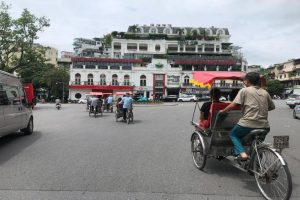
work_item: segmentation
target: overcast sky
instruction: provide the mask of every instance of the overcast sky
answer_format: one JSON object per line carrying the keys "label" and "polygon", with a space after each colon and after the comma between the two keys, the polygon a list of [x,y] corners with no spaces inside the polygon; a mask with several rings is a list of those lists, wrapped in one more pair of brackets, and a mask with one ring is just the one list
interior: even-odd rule
{"label": "overcast sky", "polygon": [[74,38],[79,37],[89,38],[100,37],[112,31],[126,31],[129,25],[138,24],[171,24],[175,26],[208,27],[214,26],[219,27],[228,28],[231,35],[231,42],[238,46],[242,47],[242,51],[249,64],[258,64],[266,67],[272,64],[283,62],[291,58],[300,58],[300,1],[296,0],[4,0],[11,5],[11,16],[18,17],[24,8],[28,8],[30,12],[39,17],[44,16],[49,17],[51,26],[41,33],[38,42],[42,44],[52,46],[56,48],[60,51],[72,51],[72,43]]}

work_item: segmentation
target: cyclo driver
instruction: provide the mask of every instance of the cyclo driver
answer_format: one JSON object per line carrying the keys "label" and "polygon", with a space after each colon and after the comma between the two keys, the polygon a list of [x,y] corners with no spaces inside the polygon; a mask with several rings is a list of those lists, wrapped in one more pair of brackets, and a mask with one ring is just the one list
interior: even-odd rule
{"label": "cyclo driver", "polygon": [[93,110],[95,108],[98,113],[99,109],[100,107],[101,109],[102,104],[102,100],[100,99],[96,96],[97,97],[92,97],[91,100],[91,105],[90,109]]}

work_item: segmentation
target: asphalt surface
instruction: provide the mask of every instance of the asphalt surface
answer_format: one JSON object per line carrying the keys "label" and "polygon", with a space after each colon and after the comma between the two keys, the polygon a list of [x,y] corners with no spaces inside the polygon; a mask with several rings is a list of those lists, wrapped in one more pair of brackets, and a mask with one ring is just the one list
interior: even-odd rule
{"label": "asphalt surface", "polygon": [[[133,125],[115,121],[114,114],[106,113],[96,118],[89,117],[84,105],[77,105],[73,104],[63,105],[61,110],[56,110],[54,104],[38,104],[34,112],[35,132],[29,136],[14,134],[0,139],[0,200],[6,200],[57,200],[96,200],[100,199],[109,200],[123,199],[134,200],[153,200],[232,199],[240,200],[257,199],[262,199],[253,177],[248,175],[229,165],[213,159],[209,159],[204,171],[199,171],[193,164],[190,149],[190,138],[193,128],[190,124],[194,104],[189,103],[180,104],[135,107],[134,112],[135,117]],[[290,148],[282,152],[289,165],[293,180],[293,199],[300,199],[300,172],[299,168],[300,162],[299,146],[300,138],[300,120],[293,119],[292,110],[287,107],[283,101],[276,101],[277,110],[270,112],[271,133],[267,136],[267,141],[272,141],[272,135],[290,135]]]}

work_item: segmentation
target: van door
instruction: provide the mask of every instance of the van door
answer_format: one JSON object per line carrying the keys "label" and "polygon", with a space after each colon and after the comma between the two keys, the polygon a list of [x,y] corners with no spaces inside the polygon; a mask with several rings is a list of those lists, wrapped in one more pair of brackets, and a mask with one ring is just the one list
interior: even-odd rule
{"label": "van door", "polygon": [[17,86],[9,85],[5,85],[4,83],[3,88],[7,96],[8,101],[7,103],[8,105],[4,107],[3,111],[5,123],[6,128],[9,133],[12,132],[18,131],[21,127],[22,119],[22,112],[21,114],[22,109],[21,100],[19,95],[18,88]]}
{"label": "van door", "polygon": [[32,111],[30,110],[32,109],[30,105],[28,103],[27,96],[26,96],[24,91],[22,87],[20,89],[19,87],[19,92],[21,100],[21,121],[22,127],[20,128],[26,128],[28,124],[31,114]]}
{"label": "van door", "polygon": [[5,105],[5,98],[6,94],[4,90],[3,91],[3,86],[0,82],[0,134],[4,132],[4,125],[5,127],[4,116],[3,109]]}

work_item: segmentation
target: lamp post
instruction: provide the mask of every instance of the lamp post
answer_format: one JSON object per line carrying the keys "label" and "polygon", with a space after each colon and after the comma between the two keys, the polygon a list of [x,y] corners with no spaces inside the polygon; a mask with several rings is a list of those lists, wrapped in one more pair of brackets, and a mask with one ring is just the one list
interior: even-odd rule
{"label": "lamp post", "polygon": [[62,103],[64,103],[64,98],[65,94],[64,89],[64,82],[56,82],[56,84],[57,84],[61,83],[62,85]]}

